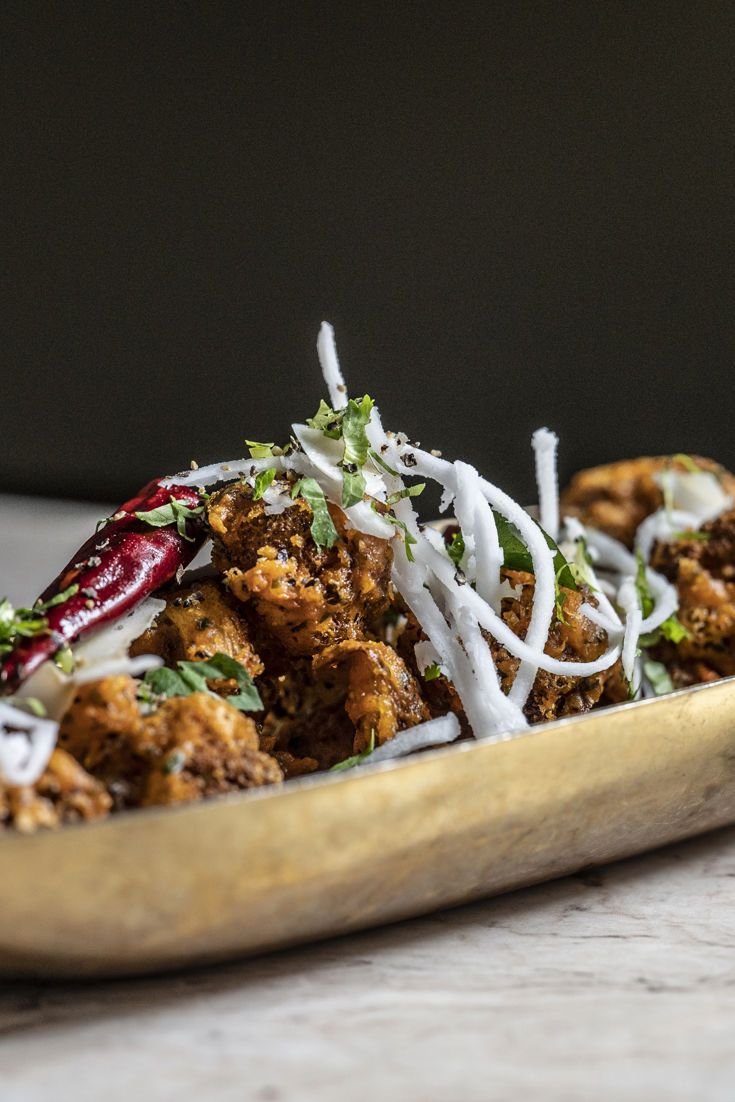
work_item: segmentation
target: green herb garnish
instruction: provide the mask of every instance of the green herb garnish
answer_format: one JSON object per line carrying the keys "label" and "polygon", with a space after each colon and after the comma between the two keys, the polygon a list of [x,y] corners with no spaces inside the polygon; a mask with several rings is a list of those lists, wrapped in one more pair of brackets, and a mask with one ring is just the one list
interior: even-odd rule
{"label": "green herb garnish", "polygon": [[[505,567],[510,570],[529,573],[534,573],[532,556],[514,525],[493,509],[500,546],[503,552]],[[548,546],[554,553],[554,565],[558,583],[569,589],[577,590],[578,586],[569,564],[555,542],[539,525]]]}
{"label": "green herb garnish", "polygon": [[372,754],[375,748],[375,731],[371,730],[369,746],[365,751],[349,757],[331,767],[329,771],[341,771],[355,766],[359,764]]}
{"label": "green herb garnish", "polygon": [[559,623],[566,624],[566,620],[564,616],[564,606],[567,596],[567,592],[561,587],[560,578],[561,573],[568,569],[568,564],[565,563],[556,574],[555,579],[555,614],[556,618]]}
{"label": "green herb garnish", "polygon": [[447,553],[457,569],[459,569],[466,550],[465,543],[461,530],[457,530],[452,536],[450,543],[446,545]]}
{"label": "green herb garnish", "polygon": [[386,500],[388,505],[392,505],[405,498],[411,498],[419,496],[425,488],[426,483],[417,483],[417,484],[407,487],[388,496]]}
{"label": "green herb garnish", "polygon": [[[653,646],[663,637],[676,645],[689,637],[689,633],[679,620],[676,613],[672,613],[660,626],[653,631],[640,636],[640,645],[645,648]],[[650,615],[656,605],[651,592],[646,573],[646,565],[641,553],[637,551],[637,570],[635,584],[644,620]]]}
{"label": "green herb garnish", "polygon": [[44,718],[48,715],[46,708],[42,701],[35,697],[17,696],[6,697],[8,703],[39,718]]}
{"label": "green herb garnish", "polygon": [[38,603],[34,608],[14,607],[7,598],[0,600],[0,654],[11,653],[20,638],[28,638],[48,633],[48,624],[45,613],[50,609],[64,603],[78,592],[80,586],[75,583],[43,603]]}
{"label": "green herb garnish", "polygon": [[73,673],[75,666],[74,656],[70,645],[65,645],[56,652],[53,657],[54,664],[64,673],[71,675]]}
{"label": "green herb garnish", "polygon": [[678,453],[672,457],[674,461],[677,461],[683,465],[687,471],[687,472],[696,474],[703,473],[702,470],[690,456],[684,453]]}
{"label": "green herb garnish", "polygon": [[408,561],[414,562],[415,560],[412,549],[417,542],[417,540],[409,531],[406,524],[402,521],[395,517],[393,513],[384,514],[386,519],[395,526],[403,533],[405,550]]}
{"label": "green herb garnish", "polygon": [[321,432],[326,436],[332,439],[338,439],[341,435],[341,425],[345,410],[335,411],[323,400],[321,400],[318,411],[313,418],[307,419],[307,424],[311,427]]}
{"label": "green herb garnish", "polygon": [[709,532],[698,530],[686,530],[673,533],[673,538],[677,540],[698,541],[709,541],[711,538],[711,533]]}
{"label": "green herb garnish", "polygon": [[292,498],[302,497],[311,508],[313,517],[310,529],[312,537],[317,547],[331,548],[338,540],[338,534],[331,517],[323,491],[316,480],[312,478],[303,478],[293,486],[291,493]]}
{"label": "green herb garnish", "polygon": [[264,443],[246,439],[245,442],[248,447],[251,458],[255,459],[270,458],[273,454],[274,442]]}
{"label": "green herb garnish", "polygon": [[194,537],[188,535],[186,527],[187,519],[200,516],[204,509],[203,504],[192,509],[171,496],[169,503],[152,510],[133,513],[137,519],[155,528],[168,526],[174,524],[179,534],[189,542],[193,542]]}
{"label": "green herb garnish", "polygon": [[395,477],[400,477],[399,473],[388,465],[380,455],[379,453],[372,449],[369,453],[370,458],[387,473]]}
{"label": "green herb garnish", "polygon": [[635,582],[635,586],[639,601],[640,606],[644,619],[650,615],[655,606],[655,601],[651,592],[646,573],[646,565],[642,554],[639,550],[636,554],[637,562],[637,568]]}
{"label": "green herb garnish", "polygon": [[322,400],[315,416],[306,422],[309,426],[320,431],[330,439],[342,439],[344,443],[344,452],[340,465],[343,477],[342,507],[347,508],[363,500],[366,486],[363,468],[370,450],[366,429],[374,404],[370,396],[366,395],[360,400],[350,399],[344,409],[335,411]]}
{"label": "green herb garnish", "polygon": [[423,670],[422,676],[425,681],[431,681],[437,679],[442,676],[441,668],[438,663],[432,663]]}
{"label": "green herb garnish", "polygon": [[255,478],[253,492],[253,500],[257,501],[261,499],[266,491],[273,481],[276,475],[276,468],[269,468],[258,473]]}
{"label": "green herb garnish", "polygon": [[235,680],[240,694],[232,694],[223,699],[240,711],[259,711],[264,706],[251,676],[239,662],[228,655],[218,651],[212,658],[198,662],[178,661],[175,669],[166,666],[147,671],[143,680],[142,700],[150,701],[150,695],[161,697],[187,696],[198,691],[214,696],[218,695],[209,690],[208,682],[215,680]]}
{"label": "green herb garnish", "polygon": [[643,671],[656,695],[663,695],[671,692],[675,689],[672,680],[665,666],[660,662],[648,659],[645,659],[643,663]]}
{"label": "green herb garnish", "polygon": [[366,394],[360,401],[350,399],[344,413],[341,426],[344,443],[344,453],[342,462],[343,482],[342,505],[347,508],[362,501],[365,493],[366,483],[362,469],[368,457],[369,445],[366,429],[375,402]]}

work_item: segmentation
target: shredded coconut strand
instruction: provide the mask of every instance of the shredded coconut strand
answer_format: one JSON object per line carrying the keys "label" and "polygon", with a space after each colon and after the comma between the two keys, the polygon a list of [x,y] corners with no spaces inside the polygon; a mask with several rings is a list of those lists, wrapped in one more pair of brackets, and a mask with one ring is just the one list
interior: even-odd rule
{"label": "shredded coconut strand", "polygon": [[557,469],[558,436],[546,428],[540,428],[533,433],[532,444],[535,455],[535,467],[538,492],[539,516],[541,527],[556,541],[559,536],[559,499]]}
{"label": "shredded coconut strand", "polygon": [[341,371],[338,358],[333,326],[324,320],[321,325],[317,341],[317,351],[325,382],[329,393],[331,406],[336,410],[345,408],[348,402],[346,386]]}
{"label": "shredded coconut strand", "polygon": [[461,730],[457,718],[452,712],[401,731],[396,736],[373,751],[358,767],[363,768],[384,761],[408,755],[416,751],[453,742],[458,738]]}

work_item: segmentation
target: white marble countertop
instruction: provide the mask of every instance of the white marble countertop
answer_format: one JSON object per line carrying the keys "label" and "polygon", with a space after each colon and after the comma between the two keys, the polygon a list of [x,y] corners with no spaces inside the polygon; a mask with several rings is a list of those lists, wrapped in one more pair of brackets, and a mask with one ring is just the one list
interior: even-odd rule
{"label": "white marble countertop", "polygon": [[[230,966],[171,976],[88,985],[25,983],[0,987],[0,1098],[3,1102],[155,1100],[291,1102],[300,1098],[322,1102],[434,1102],[644,1100],[733,1100],[735,1089],[735,827],[586,874],[388,928]],[[0,588],[17,600],[29,600],[105,508],[0,498]]]}

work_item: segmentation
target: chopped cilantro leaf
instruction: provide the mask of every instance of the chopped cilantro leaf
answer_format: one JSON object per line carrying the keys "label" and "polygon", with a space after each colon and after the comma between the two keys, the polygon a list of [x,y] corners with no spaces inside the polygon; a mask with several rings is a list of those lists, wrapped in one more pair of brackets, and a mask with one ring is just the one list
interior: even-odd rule
{"label": "chopped cilantro leaf", "polygon": [[709,532],[698,530],[685,530],[673,533],[673,538],[677,540],[698,541],[709,541],[711,538],[711,533]]}
{"label": "chopped cilantro leaf", "polygon": [[35,697],[23,696],[12,696],[6,699],[9,704],[40,718],[44,718],[48,715],[46,708],[42,701]]}
{"label": "chopped cilantro leaf", "polygon": [[339,439],[342,431],[341,426],[345,410],[335,411],[322,399],[316,414],[313,418],[307,419],[307,424],[311,427],[322,432],[326,436],[333,439]]}
{"label": "chopped cilantro leaf", "polygon": [[188,518],[197,517],[203,512],[204,506],[200,505],[194,508],[190,508],[172,496],[168,504],[149,511],[138,511],[134,514],[137,519],[153,527],[164,527],[175,524],[178,532],[186,541],[193,542],[194,538],[187,533],[186,522]]}
{"label": "chopped cilantro leaf", "polygon": [[397,518],[390,512],[384,516],[403,533],[405,550],[408,561],[413,562],[415,561],[412,548],[417,543],[417,539],[410,533],[405,523]]}
{"label": "chopped cilantro leaf", "polygon": [[73,653],[71,647],[67,645],[58,650],[53,657],[54,664],[63,672],[67,674],[73,673],[75,665]]}
{"label": "chopped cilantro leaf", "polygon": [[678,453],[673,456],[673,460],[677,461],[684,466],[688,473],[702,473],[700,468],[692,458],[692,457],[684,453]]}
{"label": "chopped cilantro leaf", "polygon": [[457,530],[452,536],[450,543],[446,545],[447,553],[457,569],[459,569],[466,550],[465,543],[461,530]]}
{"label": "chopped cilantro leaf", "polygon": [[429,681],[437,679],[442,676],[441,669],[438,663],[433,663],[424,668],[422,676],[425,681]]}
{"label": "chopped cilantro leaf", "polygon": [[567,567],[566,562],[556,574],[555,581],[555,612],[556,618],[559,623],[566,624],[566,620],[564,616],[564,605],[568,594],[561,588],[560,575]]}
{"label": "chopped cilantro leaf", "polygon": [[7,598],[0,599],[0,654],[10,653],[21,638],[29,638],[48,633],[48,623],[45,614],[48,610],[66,602],[79,591],[79,585],[75,583],[46,601],[38,604],[33,608],[15,608]]}
{"label": "chopped cilantro leaf", "polygon": [[245,442],[248,447],[251,458],[256,459],[268,458],[273,455],[274,442],[264,443],[246,439]]}
{"label": "chopped cilantro leaf", "polygon": [[276,472],[275,468],[269,468],[258,473],[255,478],[253,493],[253,500],[260,500],[265,492],[271,484],[276,476]]}
{"label": "chopped cilantro leaf", "polygon": [[651,593],[646,573],[646,565],[642,555],[639,550],[636,557],[637,559],[637,570],[635,584],[643,617],[645,619],[650,615],[655,606],[655,601]]}
{"label": "chopped cilantro leaf", "polygon": [[660,631],[664,638],[673,643],[677,644],[690,637],[689,633],[679,620],[675,613],[673,614],[660,625]]}
{"label": "chopped cilantro leaf", "polygon": [[662,695],[672,692],[674,688],[672,680],[666,668],[662,663],[649,659],[645,659],[643,663],[643,671],[656,695]]}
{"label": "chopped cilantro leaf", "polygon": [[371,729],[370,741],[367,749],[357,754],[351,756],[336,764],[331,767],[330,771],[341,771],[356,766],[372,754],[375,748],[375,731]]}
{"label": "chopped cilantro leaf", "polygon": [[387,501],[387,505],[392,505],[404,498],[410,498],[419,496],[425,488],[426,483],[417,483],[417,484],[407,487],[388,496]]}
{"label": "chopped cilantro leaf", "polygon": [[142,699],[149,699],[149,692],[162,697],[187,696],[198,691],[214,695],[209,688],[208,682],[215,680],[235,680],[239,690],[239,694],[231,694],[225,698],[229,704],[241,711],[257,711],[262,709],[262,700],[250,675],[240,663],[224,653],[218,652],[212,658],[198,662],[179,661],[176,668],[162,667],[147,671],[143,683]]}
{"label": "chopped cilantro leaf", "polygon": [[366,430],[372,412],[374,401],[366,394],[361,400],[350,399],[343,415],[341,429],[344,442],[344,453],[341,466],[343,470],[343,483],[342,506],[347,508],[362,501],[365,493],[365,479],[362,469],[368,457],[369,443]]}
{"label": "chopped cilantro leaf", "polygon": [[372,449],[369,453],[370,458],[387,473],[395,477],[400,477],[398,472],[389,466],[380,455],[379,453]]}
{"label": "chopped cilantro leaf", "polygon": [[45,602],[36,604],[33,610],[34,613],[44,613],[50,609],[66,602],[79,591],[79,583],[74,583]]}
{"label": "chopped cilantro leaf", "polygon": [[[533,573],[533,559],[515,527],[499,513],[493,510],[500,546],[503,551],[505,567],[515,571]],[[539,526],[548,546],[554,553],[554,564],[559,584],[573,590],[578,588],[572,569],[553,539]]]}
{"label": "chopped cilantro leaf", "polygon": [[291,495],[294,499],[300,496],[308,503],[312,510],[313,517],[310,530],[316,546],[330,548],[337,542],[338,534],[331,517],[323,491],[316,480],[312,478],[303,478],[292,488]]}

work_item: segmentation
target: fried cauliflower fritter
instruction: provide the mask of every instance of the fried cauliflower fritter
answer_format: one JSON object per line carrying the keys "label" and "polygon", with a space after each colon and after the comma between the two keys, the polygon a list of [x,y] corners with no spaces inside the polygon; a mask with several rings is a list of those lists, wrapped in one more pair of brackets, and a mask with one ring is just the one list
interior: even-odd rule
{"label": "fried cauliflower fritter", "polygon": [[364,637],[365,625],[379,616],[389,602],[392,549],[389,542],[348,528],[343,512],[330,504],[329,510],[340,537],[332,548],[318,548],[310,532],[313,511],[301,497],[281,514],[267,515],[263,500],[253,501],[252,492],[245,484],[232,484],[213,496],[209,505],[208,520],[214,542],[213,563],[222,572],[231,591],[239,600],[248,603],[263,626],[290,656],[312,656],[336,642]]}
{"label": "fried cauliflower fritter", "polygon": [[653,569],[665,575],[676,587],[679,598],[678,618],[687,633],[687,638],[675,644],[663,639],[652,649],[652,655],[667,666],[675,686],[680,687],[735,674],[735,509],[731,509],[703,526],[698,538],[659,542],[653,548],[651,562]]}
{"label": "fried cauliflower fritter", "polygon": [[[533,724],[589,711],[600,701],[607,680],[614,676],[615,666],[609,670],[584,678],[553,674],[539,669],[524,709],[525,717]],[[593,662],[603,654],[608,644],[606,632],[579,613],[581,605],[586,602],[595,603],[593,595],[587,589],[574,590],[562,587],[561,620],[557,614],[553,620],[544,652],[557,660]],[[502,618],[521,639],[525,637],[531,617],[535,580],[533,575],[520,572],[502,571],[518,594],[518,598],[504,598],[502,602]],[[489,641],[494,660],[499,672],[503,691],[509,692],[520,662],[483,631]]]}
{"label": "fried cauliflower fritter", "polygon": [[328,676],[316,677],[310,659],[292,659],[286,672],[270,678],[262,678],[259,684],[265,707],[260,745],[275,757],[287,777],[328,769],[353,754],[354,727],[345,710],[346,687],[341,678]]}
{"label": "fried cauliflower fritter", "polygon": [[165,608],[150,628],[133,643],[130,649],[131,655],[159,654],[167,665],[172,666],[179,660],[189,661],[206,660],[218,653],[224,653],[236,660],[254,677],[262,673],[264,667],[250,640],[247,624],[235,606],[236,603],[217,579],[208,579],[173,590],[167,595]]}
{"label": "fried cauliflower fritter", "polygon": [[[615,679],[620,669],[619,660],[610,670],[585,678],[558,675],[539,670],[523,710],[531,724],[589,711],[601,700],[607,684]],[[577,591],[561,587],[563,598],[561,608],[563,620],[554,617],[545,650],[550,656],[563,661],[594,661],[603,654],[608,644],[606,633],[578,612],[584,602],[596,603],[594,597],[586,588]],[[398,641],[397,648],[419,679],[433,717],[451,710],[459,717],[465,735],[470,731],[459,697],[452,683],[443,676],[426,682],[417,669],[414,653],[415,644],[426,637],[409,612],[406,627]],[[502,577],[510,582],[518,596],[502,598],[501,617],[521,639],[525,637],[531,617],[535,580],[533,574],[503,569]],[[520,663],[487,632],[483,631],[499,673],[504,693],[509,691]]]}
{"label": "fried cauliflower fritter", "polygon": [[167,699],[152,714],[142,715],[138,708],[135,681],[128,677],[110,677],[82,686],[61,724],[59,741],[105,785],[119,808],[200,799],[214,794],[275,783],[283,778],[277,763],[259,750],[258,733],[254,721],[217,697],[202,693]]}
{"label": "fried cauliflower fritter", "polygon": [[[683,460],[677,457],[659,456],[620,461],[584,470],[576,473],[560,497],[561,514],[577,517],[583,524],[604,532],[632,548],[636,531],[641,523],[664,504],[662,490],[656,477],[669,467],[685,474],[689,468]],[[692,460],[699,469],[713,473],[718,477],[726,494],[735,496],[735,476],[711,459],[693,456]]]}
{"label": "fried cauliflower fritter", "polygon": [[383,643],[370,641],[345,640],[326,649],[314,659],[314,669],[317,675],[337,677],[346,682],[347,689],[344,707],[355,728],[353,752],[360,753],[368,749],[372,742],[377,746],[393,738],[398,731],[415,725],[430,718],[429,708],[423,699],[417,681],[395,650]]}
{"label": "fried cauliflower fritter", "polygon": [[275,760],[259,750],[259,737],[254,721],[222,700],[204,693],[195,693],[186,697],[175,697],[165,701],[159,709],[144,720],[145,740],[155,747],[155,755],[150,762],[141,799],[141,806],[188,802],[224,793],[279,783],[284,777]]}
{"label": "fried cauliflower fritter", "polygon": [[58,748],[53,752],[44,772],[34,785],[14,787],[0,783],[0,827],[11,827],[22,833],[32,833],[40,829],[53,829],[69,823],[94,820],[107,817],[113,802],[102,784],[92,776],[69,754]]}
{"label": "fried cauliflower fritter", "polygon": [[138,684],[128,675],[114,675],[80,686],[68,710],[61,720],[58,740],[59,746],[66,750],[90,773],[105,785],[113,799],[116,808],[135,806],[139,802],[149,753],[153,753],[152,748],[144,749],[143,718],[140,713],[137,696]]}

